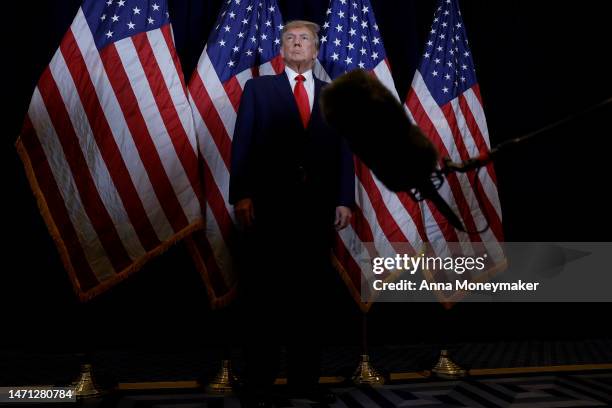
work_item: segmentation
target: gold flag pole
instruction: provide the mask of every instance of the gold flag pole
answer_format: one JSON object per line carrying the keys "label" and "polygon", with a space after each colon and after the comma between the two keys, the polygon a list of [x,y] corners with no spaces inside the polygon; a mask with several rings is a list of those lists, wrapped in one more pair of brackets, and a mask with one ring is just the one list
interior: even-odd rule
{"label": "gold flag pole", "polygon": [[377,372],[370,362],[370,357],[368,353],[367,340],[367,313],[362,311],[362,352],[358,366],[352,378],[353,383],[357,385],[363,385],[378,386],[383,385],[385,381],[382,375]]}

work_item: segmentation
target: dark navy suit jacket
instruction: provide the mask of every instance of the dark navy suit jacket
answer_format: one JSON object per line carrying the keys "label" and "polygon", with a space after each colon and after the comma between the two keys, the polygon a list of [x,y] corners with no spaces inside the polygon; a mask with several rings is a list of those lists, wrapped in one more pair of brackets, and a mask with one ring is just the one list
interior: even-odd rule
{"label": "dark navy suit jacket", "polygon": [[286,224],[292,208],[303,208],[315,217],[333,217],[335,207],[340,205],[354,207],[354,180],[353,157],[344,140],[326,124],[321,114],[318,101],[324,82],[315,78],[315,91],[313,107],[308,127],[304,129],[287,75],[283,72],[275,76],[263,76],[249,80],[245,85],[238,113],[232,146],[229,200],[232,205],[244,198],[253,198],[256,219],[283,219]]}

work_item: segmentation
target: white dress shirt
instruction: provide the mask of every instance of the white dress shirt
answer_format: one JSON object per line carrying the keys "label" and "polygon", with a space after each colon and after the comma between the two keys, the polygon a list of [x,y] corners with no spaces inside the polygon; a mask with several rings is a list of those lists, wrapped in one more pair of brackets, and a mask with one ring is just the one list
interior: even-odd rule
{"label": "white dress shirt", "polygon": [[[302,73],[305,79],[304,84],[308,97],[310,108],[310,112],[312,113],[314,98],[314,81],[312,69]],[[295,78],[299,74],[290,68],[285,65],[285,73],[287,74],[291,87],[293,93],[297,82]]]}

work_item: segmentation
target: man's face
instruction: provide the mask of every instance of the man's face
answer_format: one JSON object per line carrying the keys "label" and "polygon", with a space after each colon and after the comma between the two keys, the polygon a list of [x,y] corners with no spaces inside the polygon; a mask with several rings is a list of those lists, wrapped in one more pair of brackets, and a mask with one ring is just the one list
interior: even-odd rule
{"label": "man's face", "polygon": [[301,70],[302,72],[311,68],[317,55],[317,51],[315,47],[315,40],[311,31],[305,27],[299,27],[295,28],[292,28],[286,31],[283,36],[283,42],[281,50],[281,54],[286,64],[291,68],[297,67],[306,68]]}

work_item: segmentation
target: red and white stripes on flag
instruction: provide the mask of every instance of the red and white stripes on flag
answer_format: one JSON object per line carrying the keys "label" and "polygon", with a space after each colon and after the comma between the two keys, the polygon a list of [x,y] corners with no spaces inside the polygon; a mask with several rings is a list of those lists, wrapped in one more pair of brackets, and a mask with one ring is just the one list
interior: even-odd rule
{"label": "red and white stripes on flag", "polygon": [[[355,172],[356,206],[350,226],[338,232],[334,252],[335,257],[334,262],[353,297],[363,311],[367,311],[376,299],[376,292],[372,291],[371,280],[376,279],[389,279],[388,274],[372,275],[372,257],[393,257],[400,252],[415,255],[424,250],[426,236],[419,204],[413,201],[408,194],[391,192],[358,158],[355,158]],[[371,73],[399,100],[388,62],[386,58],[372,69]],[[322,65],[317,63],[315,70],[317,76],[327,81],[331,80]]]}
{"label": "red and white stripes on flag", "polygon": [[231,145],[238,108],[245,82],[256,75],[274,75],[284,71],[284,64],[279,54],[280,44],[281,16],[275,0],[245,0],[241,2],[225,2],[188,86],[201,155],[205,200],[204,206],[206,223],[205,231],[198,231],[185,240],[194,262],[206,285],[211,306],[218,307],[227,304],[235,295],[236,278],[232,264],[232,236],[236,230],[233,209],[228,200]]}
{"label": "red and white stripes on flag", "polygon": [[[460,162],[490,151],[490,144],[486,120],[479,88],[463,22],[457,0],[440,0],[419,68],[416,72],[405,102],[405,108],[410,117],[434,143],[442,157],[448,157],[454,162]],[[491,163],[475,175],[474,172],[449,174],[439,193],[461,218],[469,233],[457,232],[428,201],[421,203],[426,233],[437,255],[442,256],[450,254],[448,243],[458,242],[464,255],[473,255],[484,250],[489,258],[489,268],[485,271],[487,276],[504,268],[506,263],[501,244],[503,240],[502,217],[494,168]]]}
{"label": "red and white stripes on flag", "polygon": [[[374,279],[391,279],[390,275],[375,276],[372,272],[372,257],[393,257],[400,252],[415,255],[424,250],[426,237],[420,206],[405,193],[395,193],[387,189],[361,161],[355,158],[356,209],[350,226],[339,232],[334,250],[336,266],[354,299],[363,311],[369,310],[377,295],[371,284]],[[400,101],[391,73],[380,31],[369,0],[353,0],[349,2],[338,0],[331,0],[321,32],[321,48],[315,74],[321,79],[329,81],[352,69],[365,69],[373,75]],[[354,118],[361,121],[379,121],[377,117]],[[385,131],[386,124],[380,123],[381,131]]]}
{"label": "red and white stripes on flag", "polygon": [[[387,273],[377,276],[372,273],[372,257],[395,257],[397,253],[416,255],[425,249],[426,233],[420,206],[406,193],[396,193],[389,190],[359,159],[355,157],[356,189],[356,206],[351,224],[345,229],[338,232],[334,252],[335,257],[334,262],[353,297],[363,311],[368,311],[375,300],[377,293],[371,289],[373,279],[391,279],[391,275]],[[399,100],[388,62],[386,58],[372,69],[371,73]],[[321,64],[317,64],[316,71],[318,76],[330,82],[329,77]]]}
{"label": "red and white stripes on flag", "polygon": [[[488,267],[481,275],[486,274],[488,280],[494,273],[505,269],[506,261],[502,246],[503,238],[500,203],[498,197],[495,173],[491,163],[475,177],[473,171],[467,173],[449,174],[439,191],[441,196],[460,217],[469,232],[456,231],[431,203],[426,201],[420,203],[424,219],[424,223],[428,239],[437,256],[459,255],[456,248],[461,247],[461,255],[480,256],[484,250],[488,258]],[[419,126],[435,145],[442,157],[448,157],[455,162],[460,162],[490,150],[489,138],[479,88],[477,84],[444,106],[438,106],[426,86],[419,71],[417,71],[405,103],[406,108],[413,121]],[[440,301],[457,301],[461,297],[445,296],[449,298]],[[445,280],[445,276],[431,276],[435,280]],[[476,233],[488,224],[489,228]],[[459,243],[456,245],[449,247],[449,243]],[[437,292],[436,295],[442,296],[444,292]],[[475,276],[470,279],[481,279]]]}
{"label": "red and white stripes on flag", "polygon": [[91,22],[100,19],[105,7],[120,7],[111,1],[103,4],[85,1],[35,88],[17,147],[42,214],[80,299],[87,300],[107,289],[141,267],[149,259],[167,249],[169,245],[202,227],[201,192],[198,169],[197,144],[192,115],[174,44],[170,25],[166,23],[153,29],[135,24],[128,29],[141,30],[98,48],[99,37],[117,35],[117,30],[104,33],[92,29]]}
{"label": "red and white stripes on flag", "polygon": [[[448,157],[455,162],[460,162],[490,151],[490,146],[487,127],[478,84],[475,85],[444,106],[438,106],[426,86],[419,71],[417,71],[405,102],[405,106],[411,118],[435,144],[442,157]],[[442,240],[453,242],[503,242],[500,205],[497,192],[496,179],[493,167],[490,163],[474,180],[473,173],[450,174],[441,189],[440,193],[461,217],[469,233],[465,233],[454,230],[445,219],[441,217],[431,204],[426,207],[431,209],[425,223],[427,232],[432,242]],[[490,217],[490,228],[478,234],[474,232],[487,224],[484,213]],[[481,197],[481,204],[476,196],[478,190]]]}

